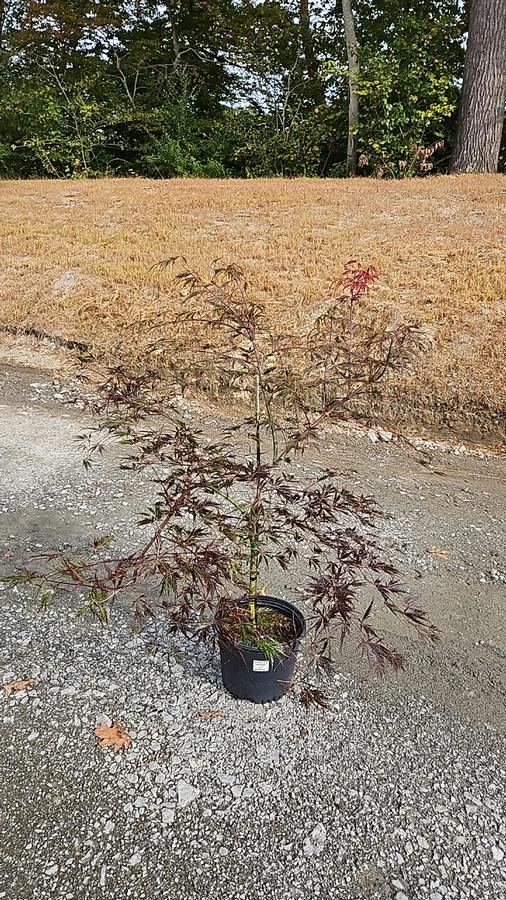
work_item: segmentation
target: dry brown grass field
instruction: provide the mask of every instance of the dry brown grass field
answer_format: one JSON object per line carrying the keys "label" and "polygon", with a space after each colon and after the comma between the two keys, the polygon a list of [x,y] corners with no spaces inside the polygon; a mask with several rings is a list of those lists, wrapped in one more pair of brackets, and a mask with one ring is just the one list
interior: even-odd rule
{"label": "dry brown grass field", "polygon": [[396,182],[369,180],[150,181],[135,180],[0,182],[0,322],[86,342],[105,359],[142,351],[145,327],[161,310],[169,315],[178,299],[168,273],[160,275],[150,267],[159,260],[180,254],[196,269],[208,271],[214,258],[241,265],[277,328],[303,326],[328,292],[332,281],[350,257],[376,266],[383,273],[374,304],[388,306],[395,317],[420,321],[432,347],[414,373],[402,376],[384,391],[380,412],[384,420],[406,428],[497,442],[504,432],[506,333],[506,178],[502,176],[452,176]]}

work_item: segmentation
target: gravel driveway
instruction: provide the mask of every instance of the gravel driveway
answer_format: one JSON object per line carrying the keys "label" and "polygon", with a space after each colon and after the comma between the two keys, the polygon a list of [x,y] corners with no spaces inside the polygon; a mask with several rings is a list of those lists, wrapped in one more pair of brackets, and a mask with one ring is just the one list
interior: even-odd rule
{"label": "gravel driveway", "polygon": [[[38,682],[25,692],[0,693],[0,897],[10,900],[91,900],[95,898],[149,900],[244,900],[312,898],[343,900],[442,900],[446,898],[501,900],[506,896],[504,613],[504,458],[435,451],[428,465],[389,444],[331,434],[321,457],[308,460],[309,468],[331,463],[349,471],[349,486],[374,492],[394,517],[383,525],[383,539],[406,570],[409,587],[416,590],[444,632],[440,647],[426,649],[400,633],[394,637],[412,661],[408,672],[394,681],[372,683],[348,655],[332,690],[331,712],[305,711],[294,696],[264,707],[236,701],[222,690],[217,660],[210,652],[169,635],[160,621],[138,634],[132,631],[128,610],[118,607],[109,630],[75,615],[75,606],[63,602],[42,615],[22,590],[3,586],[0,593],[0,679],[32,678]],[[89,476],[83,471],[73,439],[83,426],[64,404],[65,385],[53,385],[47,374],[1,368],[0,561],[4,572],[31,549],[69,544],[77,549],[93,531],[115,530],[127,540],[135,521],[131,487],[109,464]],[[119,719],[133,738],[129,749],[120,753],[98,748],[93,728]],[[446,561],[427,551],[432,544],[448,551]]]}

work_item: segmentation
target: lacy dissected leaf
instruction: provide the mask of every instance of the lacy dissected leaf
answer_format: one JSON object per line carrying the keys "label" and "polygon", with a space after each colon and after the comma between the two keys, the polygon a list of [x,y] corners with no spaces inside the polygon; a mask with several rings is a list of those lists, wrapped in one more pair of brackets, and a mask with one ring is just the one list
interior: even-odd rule
{"label": "lacy dissected leaf", "polygon": [[303,705],[307,708],[314,706],[318,706],[324,709],[329,709],[329,703],[325,694],[320,690],[311,686],[307,686],[302,689],[300,696],[300,699]]}
{"label": "lacy dissected leaf", "polygon": [[94,730],[94,734],[99,740],[98,747],[112,747],[116,753],[129,747],[132,739],[124,727],[119,721],[115,721],[111,726],[103,725],[98,725]]}
{"label": "lacy dissected leaf", "polygon": [[11,694],[17,692],[23,691],[30,687],[34,686],[38,683],[38,679],[34,678],[29,678],[24,680],[16,680],[3,684],[3,688],[7,694]]}

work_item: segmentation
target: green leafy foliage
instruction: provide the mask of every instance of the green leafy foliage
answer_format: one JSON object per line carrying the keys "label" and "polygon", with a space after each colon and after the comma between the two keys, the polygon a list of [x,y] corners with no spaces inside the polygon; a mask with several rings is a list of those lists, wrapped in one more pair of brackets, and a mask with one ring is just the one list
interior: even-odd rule
{"label": "green leafy foliage", "polygon": [[[374,28],[364,32],[360,53],[359,95],[361,106],[367,112],[361,116],[358,131],[360,162],[365,172],[381,176],[402,177],[430,172],[438,161],[447,158],[458,100],[456,78],[461,74],[463,51],[459,41],[464,25],[461,7],[447,0],[429,5],[417,3],[400,3],[396,0],[387,0]],[[430,146],[433,152],[425,152]]]}
{"label": "green leafy foliage", "polygon": [[[0,176],[77,178],[116,175],[215,177],[320,176],[344,174],[347,136],[347,66],[340,4],[317,0],[306,5],[295,0],[208,0],[204,3],[113,0],[47,0],[43,5],[37,0],[11,0],[0,20]],[[453,137],[468,6],[457,0],[354,0],[361,70],[360,83],[361,116],[358,133],[363,173],[402,176],[444,169]],[[420,151],[438,142],[430,159]]]}

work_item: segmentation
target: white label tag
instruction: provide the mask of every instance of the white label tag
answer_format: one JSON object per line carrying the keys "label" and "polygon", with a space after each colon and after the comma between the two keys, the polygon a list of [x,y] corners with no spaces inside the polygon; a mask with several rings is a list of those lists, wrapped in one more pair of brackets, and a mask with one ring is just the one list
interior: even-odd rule
{"label": "white label tag", "polygon": [[269,660],[253,660],[253,672],[268,672],[270,667]]}

